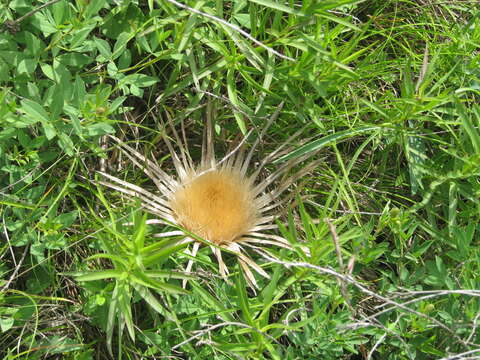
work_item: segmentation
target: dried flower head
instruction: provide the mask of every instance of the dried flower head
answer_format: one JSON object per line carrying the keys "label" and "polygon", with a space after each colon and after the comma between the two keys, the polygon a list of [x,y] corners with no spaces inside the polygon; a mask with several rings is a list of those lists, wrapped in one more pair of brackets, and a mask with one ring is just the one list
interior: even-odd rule
{"label": "dried flower head", "polygon": [[[291,245],[285,238],[270,232],[278,227],[275,222],[278,217],[281,206],[292,197],[283,195],[292,184],[314,168],[319,161],[314,161],[300,170],[292,173],[291,169],[312,155],[309,153],[282,163],[265,178],[260,179],[260,175],[265,166],[289,152],[288,145],[302,133],[298,131],[252,168],[252,158],[258,145],[269,126],[277,117],[281,107],[279,107],[258,136],[248,152],[245,151],[246,136],[239,145],[220,160],[215,158],[213,134],[211,123],[207,121],[202,148],[201,162],[196,166],[192,160],[186,142],[185,137],[181,138],[170,120],[169,124],[178,149],[174,148],[171,141],[166,135],[163,139],[169,150],[176,172],[174,176],[167,173],[158,166],[156,162],[148,159],[113,136],[123,153],[153,181],[158,189],[155,193],[105,173],[100,173],[108,180],[99,183],[141,200],[142,207],[147,211],[159,217],[149,223],[176,224],[181,230],[156,234],[157,237],[181,235],[184,241],[193,243],[192,249],[187,251],[195,258],[201,244],[197,238],[206,240],[217,258],[221,275],[226,279],[228,270],[222,258],[221,249],[226,249],[235,254],[246,275],[247,281],[252,288],[257,287],[256,280],[250,268],[269,279],[268,274],[246,254],[245,247],[251,247],[261,251],[261,245],[272,245],[290,249]],[[187,264],[187,271],[191,271],[192,261]]]}

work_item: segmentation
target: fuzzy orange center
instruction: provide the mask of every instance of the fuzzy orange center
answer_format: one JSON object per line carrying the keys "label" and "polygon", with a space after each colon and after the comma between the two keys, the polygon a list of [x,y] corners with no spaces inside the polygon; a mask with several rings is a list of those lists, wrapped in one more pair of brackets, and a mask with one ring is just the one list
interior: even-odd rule
{"label": "fuzzy orange center", "polygon": [[231,242],[249,230],[254,224],[256,213],[250,184],[239,174],[233,171],[221,170],[215,170],[206,173],[195,178],[176,192],[171,200],[170,205],[178,222],[186,229],[205,239],[218,244]]}

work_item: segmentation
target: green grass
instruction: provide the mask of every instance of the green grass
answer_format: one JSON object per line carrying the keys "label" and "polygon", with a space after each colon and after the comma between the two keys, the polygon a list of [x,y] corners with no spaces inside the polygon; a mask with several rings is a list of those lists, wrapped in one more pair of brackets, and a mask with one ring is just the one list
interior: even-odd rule
{"label": "green grass", "polygon": [[[0,356],[5,359],[151,359],[164,357],[201,359],[480,359],[480,241],[480,105],[480,8],[476,1],[342,0],[302,1],[182,1],[196,10],[178,7],[173,1],[57,1],[22,19],[33,8],[28,0],[0,1],[0,134]],[[254,295],[232,256],[224,256],[231,271],[230,282],[222,280],[209,247],[201,247],[191,275],[181,273],[190,258],[171,238],[160,241],[151,235],[164,229],[159,225],[147,225],[137,203],[93,183],[100,169],[150,189],[146,176],[106,140],[105,134],[115,134],[142,153],[156,158],[166,171],[173,171],[162,139],[163,123],[170,115],[177,124],[184,122],[192,156],[198,156],[206,116],[215,119],[216,143],[220,155],[240,132],[256,135],[283,100],[284,106],[254,155],[258,162],[300,128],[304,135],[284,159],[318,151],[313,157],[323,159],[320,166],[299,181],[297,198],[279,219],[279,232],[293,244],[309,246],[311,257],[304,256],[299,245],[294,251],[270,249],[276,260],[251,254],[272,279],[256,278],[261,289]],[[180,288],[183,278],[187,280],[186,293]]]}

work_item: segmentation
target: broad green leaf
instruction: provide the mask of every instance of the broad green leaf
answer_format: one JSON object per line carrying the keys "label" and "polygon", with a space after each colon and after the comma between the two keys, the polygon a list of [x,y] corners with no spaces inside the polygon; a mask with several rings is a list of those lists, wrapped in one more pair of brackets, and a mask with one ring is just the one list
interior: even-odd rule
{"label": "broad green leaf", "polygon": [[55,218],[55,222],[59,223],[64,227],[62,228],[67,228],[73,224],[77,218],[78,214],[78,210],[74,210],[72,211],[63,213],[59,215]]}
{"label": "broad green leaf", "polygon": [[126,97],[124,96],[120,96],[114,99],[110,105],[108,110],[108,114],[110,114],[116,111],[123,103],[126,99]]}
{"label": "broad green leaf", "polygon": [[41,69],[45,76],[46,76],[50,79],[55,81],[55,78],[53,68],[51,65],[45,63],[41,63],[40,65]]}
{"label": "broad green leaf", "polygon": [[[73,31],[71,42],[70,40],[70,45],[72,49],[73,50],[77,48],[77,46],[83,47],[85,45],[85,41],[92,30],[95,29],[96,25],[97,24],[93,23],[91,24],[83,24],[81,28],[77,31]],[[92,47],[93,49],[93,44]]]}
{"label": "broad green leaf", "polygon": [[51,118],[55,119],[57,118],[62,114],[64,106],[64,98],[65,92],[62,85],[60,84],[55,84],[54,86],[50,88],[48,92],[49,97],[49,103],[50,103],[49,107],[51,114]]}
{"label": "broad green leaf", "polygon": [[109,43],[106,41],[102,39],[96,37],[95,36],[94,41],[98,50],[105,60],[107,60],[111,59],[112,54]]}
{"label": "broad green leaf", "polygon": [[98,122],[100,123],[95,123],[87,126],[84,128],[84,132],[85,136],[91,136],[89,137],[95,136],[99,136],[107,134],[111,134],[115,132],[114,128],[112,126],[105,122]]}
{"label": "broad green leaf", "polygon": [[42,12],[36,12],[31,18],[31,22],[33,26],[37,27],[43,34],[46,37],[58,31],[55,24],[51,21],[50,17],[49,17]]}
{"label": "broad green leaf", "polygon": [[65,66],[68,66],[81,68],[89,64],[93,61],[93,58],[85,54],[72,52],[68,52],[70,53],[63,54],[57,57],[58,61]]}
{"label": "broad green leaf", "polygon": [[130,33],[126,32],[122,32],[118,37],[113,49],[113,53],[112,60],[114,60],[123,54],[128,43],[132,38],[134,36]]}
{"label": "broad green leaf", "polygon": [[[85,83],[78,74],[75,77],[73,96],[73,102],[78,108],[82,105],[83,105],[86,94]],[[82,133],[82,132],[79,127],[77,130],[78,134]]]}
{"label": "broad green leaf", "polygon": [[49,122],[50,120],[49,114],[46,111],[41,105],[31,100],[27,99],[21,101],[22,108],[28,117],[29,117],[36,122]]}
{"label": "broad green leaf", "polygon": [[26,99],[21,101],[22,109],[26,114],[32,121],[34,123],[41,122],[43,128],[46,136],[48,140],[53,139],[57,134],[56,130],[52,123],[51,123],[49,114],[46,111],[41,105],[29,99]]}
{"label": "broad green leaf", "polygon": [[105,5],[106,4],[106,0],[98,0],[94,1],[91,1],[87,2],[87,6],[85,12],[85,18],[89,19],[90,18],[97,14]]}
{"label": "broad green leaf", "polygon": [[38,62],[36,59],[24,58],[19,63],[17,67],[17,73],[20,74],[32,74],[36,69]]}
{"label": "broad green leaf", "polygon": [[25,41],[27,45],[27,54],[32,57],[36,57],[40,56],[45,46],[42,41],[38,37],[33,34],[29,32],[25,32]]}
{"label": "broad green leaf", "polygon": [[72,156],[75,154],[75,149],[74,144],[71,138],[67,134],[63,133],[59,133],[58,136],[58,143],[59,145],[67,155]]}
{"label": "broad green leaf", "polygon": [[142,74],[130,74],[132,75],[128,75],[124,78],[121,81],[122,84],[129,84],[134,85],[141,88],[142,87],[148,87],[153,85],[158,82],[158,78]]}

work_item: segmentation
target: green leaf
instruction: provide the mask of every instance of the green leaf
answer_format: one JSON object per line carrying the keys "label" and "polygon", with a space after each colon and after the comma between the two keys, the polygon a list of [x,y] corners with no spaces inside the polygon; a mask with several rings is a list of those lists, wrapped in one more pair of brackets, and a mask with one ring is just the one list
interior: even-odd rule
{"label": "green leaf", "polygon": [[32,123],[41,122],[43,128],[46,136],[48,140],[53,139],[57,133],[55,128],[51,122],[49,114],[46,111],[41,105],[29,99],[26,99],[21,101],[22,109],[25,113],[32,121]]}
{"label": "green leaf", "polygon": [[45,46],[41,40],[36,36],[33,34],[29,32],[25,32],[25,40],[27,47],[27,53],[29,56],[36,57],[40,56]]}
{"label": "green leaf", "polygon": [[120,318],[120,316],[117,316],[118,312],[118,300],[119,286],[119,282],[117,281],[114,289],[112,293],[108,314],[106,328],[106,338],[107,348],[111,356],[113,357],[112,346],[113,328],[114,330],[115,320],[117,317]]}
{"label": "green leaf", "polygon": [[50,88],[48,93],[51,94],[50,99],[50,106],[49,106],[51,114],[51,118],[54,119],[59,117],[63,111],[64,105],[64,98],[65,92],[62,85],[58,84],[56,84],[51,88]]}
{"label": "green leaf", "polygon": [[131,74],[122,79],[121,82],[122,85],[127,84],[134,85],[141,88],[142,87],[148,87],[153,85],[158,82],[158,78],[142,74]]}
{"label": "green leaf", "polygon": [[119,278],[125,273],[123,272],[124,271],[111,269],[112,270],[103,270],[86,272],[82,272],[66,273],[68,275],[73,276],[75,277],[77,281],[91,281],[107,279],[112,278]]}
{"label": "green leaf", "polygon": [[22,108],[28,117],[29,117],[36,122],[49,122],[50,120],[49,114],[46,111],[41,105],[31,100],[27,99],[21,101]]}
{"label": "green leaf", "polygon": [[72,210],[74,211],[63,213],[56,217],[55,221],[63,226],[63,228],[67,228],[73,224],[77,218],[78,214],[78,210]]}
{"label": "green leaf", "polygon": [[96,46],[101,55],[103,56],[105,60],[107,60],[111,59],[112,54],[109,43],[106,41],[102,39],[95,37],[94,40]]}
{"label": "green leaf", "polygon": [[113,49],[113,53],[112,60],[114,60],[123,54],[128,43],[132,37],[131,33],[126,32],[122,32],[118,37]]}
{"label": "green leaf", "polygon": [[239,271],[236,277],[236,287],[237,293],[239,297],[239,303],[242,314],[243,319],[245,319],[246,323],[254,327],[257,325],[253,322],[253,318],[250,312],[249,304],[247,295],[246,291],[246,287],[243,269],[238,265]]}
{"label": "green leaf", "polygon": [[382,127],[376,126],[361,126],[356,128],[348,130],[340,131],[330,135],[324,136],[323,138],[310,142],[283,156],[272,162],[275,164],[312,152],[317,151],[325,146],[333,144],[338,142],[338,141],[347,139],[360,134],[365,133],[377,131],[377,132],[382,130]]}
{"label": "green leaf", "polygon": [[[75,149],[74,144],[71,138],[67,134],[63,133],[59,133],[58,136],[58,143],[59,145],[67,155],[72,156],[75,154]],[[48,139],[48,134],[47,137]]]}
{"label": "green leaf", "polygon": [[144,273],[147,277],[152,278],[158,278],[179,279],[184,279],[188,280],[196,278],[195,277],[191,275],[179,272],[167,270],[145,270]]}
{"label": "green leaf", "polygon": [[120,312],[120,314],[123,319],[124,323],[127,327],[128,332],[132,340],[135,341],[135,334],[132,315],[131,303],[132,297],[131,290],[129,284],[125,281],[119,281],[119,290],[117,294],[118,301],[118,305]]}
{"label": "green leaf", "polygon": [[480,154],[480,135],[477,129],[478,129],[473,122],[470,116],[468,116],[464,105],[460,102],[458,98],[455,98],[455,103],[458,114],[460,118],[463,129],[468,136],[471,142],[476,154]]}
{"label": "green leaf", "polygon": [[190,282],[190,284],[194,289],[197,294],[201,297],[204,302],[216,312],[218,316],[222,318],[225,321],[235,321],[232,311],[226,308],[221,302],[216,299],[208,292],[196,282],[194,281]]}
{"label": "green leaf", "polygon": [[162,282],[149,278],[139,271],[135,271],[130,274],[130,279],[140,285],[148,287],[156,290],[161,292],[163,291],[168,292],[174,294],[187,294],[188,292],[181,287],[164,282]]}
{"label": "green leaf", "polygon": [[85,11],[85,18],[89,19],[90,18],[95,15],[105,6],[106,2],[106,0],[97,0],[93,1],[90,1],[86,3],[88,4]]}
{"label": "green leaf", "polygon": [[4,333],[11,329],[12,328],[14,323],[14,319],[13,315],[18,311],[18,309],[10,308],[2,308],[4,307],[0,308],[0,330]]}
{"label": "green leaf", "polygon": [[[86,94],[85,83],[78,74],[75,77],[74,87],[73,96],[73,103],[79,108],[82,104],[83,105]],[[80,134],[81,132],[82,131],[77,132]]]}
{"label": "green leaf", "polygon": [[93,137],[94,136],[99,136],[107,134],[111,134],[115,132],[114,128],[110,125],[108,123],[102,122],[101,122],[89,125],[84,128],[85,132],[85,136]]}
{"label": "green leaf", "polygon": [[155,297],[146,287],[135,284],[131,284],[134,288],[139,294],[157,313],[162,315],[166,317],[166,318],[170,318],[166,310]]}
{"label": "green leaf", "polygon": [[55,78],[53,68],[51,65],[45,63],[41,63],[40,65],[41,69],[45,76],[46,76],[50,79],[55,81]]}
{"label": "green leaf", "polygon": [[56,25],[52,22],[48,16],[47,16],[42,12],[36,12],[31,18],[31,22],[33,26],[37,27],[43,34],[46,38],[47,37],[52,34],[57,32],[57,30]]}
{"label": "green leaf", "polygon": [[137,253],[141,252],[140,251],[144,246],[145,236],[147,228],[146,223],[147,215],[145,212],[143,215],[139,212],[138,211],[135,215],[134,222],[135,229],[134,240],[134,245]]}
{"label": "green leaf", "polygon": [[77,67],[80,68],[85,66],[89,64],[93,61],[93,58],[81,53],[69,52],[70,53],[63,54],[57,57],[58,61],[64,65],[65,66]]}
{"label": "green leaf", "polygon": [[269,8],[283,12],[294,15],[301,16],[306,16],[301,12],[299,11],[282,4],[281,3],[267,0],[250,0],[250,1]]}
{"label": "green leaf", "polygon": [[38,62],[36,59],[25,58],[20,61],[17,67],[17,73],[20,74],[32,74],[36,69]]}
{"label": "green leaf", "polygon": [[113,262],[117,262],[121,264],[127,268],[129,267],[129,265],[127,261],[121,257],[116,255],[109,254],[105,254],[101,253],[103,254],[95,254],[86,258],[85,261],[93,260],[95,259],[104,258],[112,260]]}
{"label": "green leaf", "polygon": [[82,26],[78,31],[74,31],[73,34],[70,44],[72,50],[76,49],[78,45],[79,46],[85,51],[86,49],[84,48],[85,44],[85,41],[92,30],[96,27],[96,23],[91,23],[93,24],[82,24]]}
{"label": "green leaf", "polygon": [[[176,240],[163,248],[154,252],[153,255],[149,255],[145,256],[144,261],[143,259],[143,264],[148,267],[154,263],[161,263],[165,261],[170,255],[185,248],[189,243],[180,243]],[[145,252],[145,254],[148,254],[152,252]]]}
{"label": "green leaf", "polygon": [[108,112],[108,114],[110,114],[116,111],[120,105],[122,105],[126,98],[125,96],[120,96],[113,100],[109,107]]}

